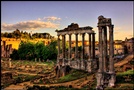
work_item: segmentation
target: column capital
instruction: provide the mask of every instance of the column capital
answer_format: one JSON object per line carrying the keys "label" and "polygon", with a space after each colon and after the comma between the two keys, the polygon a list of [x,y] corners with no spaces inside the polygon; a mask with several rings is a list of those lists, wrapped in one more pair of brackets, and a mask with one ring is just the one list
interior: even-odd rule
{"label": "column capital", "polygon": [[75,33],[75,35],[78,35],[78,33]]}
{"label": "column capital", "polygon": [[86,33],[90,35],[93,33]]}
{"label": "column capital", "polygon": [[72,35],[72,33],[71,33],[67,35]]}
{"label": "column capital", "polygon": [[92,33],[92,35],[95,35],[97,33]]}
{"label": "column capital", "polygon": [[102,29],[102,26],[97,26],[99,30]]}
{"label": "column capital", "polygon": [[85,33],[80,33],[83,35],[85,35]]}
{"label": "column capital", "polygon": [[110,25],[107,27],[111,28],[114,28],[114,25]]}
{"label": "column capital", "polygon": [[57,35],[59,37],[62,35]]}
{"label": "column capital", "polygon": [[65,37],[65,33],[64,35],[61,36],[64,37]]}

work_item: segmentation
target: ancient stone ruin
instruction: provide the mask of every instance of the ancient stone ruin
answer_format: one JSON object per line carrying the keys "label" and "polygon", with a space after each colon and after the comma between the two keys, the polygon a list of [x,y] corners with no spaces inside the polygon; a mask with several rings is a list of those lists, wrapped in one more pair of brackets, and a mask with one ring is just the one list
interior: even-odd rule
{"label": "ancient stone ruin", "polygon": [[4,58],[9,58],[10,56],[11,53],[12,55],[13,47],[12,49],[12,44],[6,45],[6,41],[2,41],[1,50],[1,57]]}
{"label": "ancient stone ruin", "polygon": [[[95,50],[95,32],[92,30],[93,28],[89,26],[83,27],[79,27],[79,25],[74,23],[73,23],[66,28],[62,30],[56,30],[58,37],[58,50],[57,63],[57,67],[59,70],[63,67],[67,65],[68,65],[72,68],[84,70],[90,72],[94,71],[96,69]],[[85,58],[86,55],[84,47],[85,47],[84,40],[85,42],[85,36],[86,32],[89,36],[89,47],[88,45],[89,49],[89,52],[88,59]],[[76,41],[74,42],[76,43],[75,50],[75,57],[73,61],[72,58],[72,52],[71,39],[71,35],[74,34],[75,36]],[[82,35],[82,52],[81,57],[79,60],[78,55],[78,35]],[[66,51],[66,47],[65,45],[66,39],[66,35],[69,35],[69,46],[68,51]],[[60,36],[62,36],[62,46],[60,46]],[[68,56],[66,56],[66,53],[68,53]],[[59,51],[63,50],[62,51],[62,52]]]}
{"label": "ancient stone ruin", "polygon": [[[99,38],[99,67],[97,75],[97,90],[102,90],[104,87],[109,86],[111,87],[114,86],[115,80],[114,62],[113,59],[114,61],[113,57],[114,59],[114,44],[113,46],[114,42],[113,32],[114,24],[113,26],[110,18],[104,18],[103,16],[99,16],[98,18],[98,22]],[[108,52],[107,36],[107,35],[107,26],[109,29],[109,55]]]}
{"label": "ancient stone ruin", "polygon": [[[97,63],[97,62],[95,58],[95,32],[92,30],[93,28],[89,26],[85,27],[79,27],[79,25],[74,23],[73,23],[66,28],[62,30],[56,30],[58,37],[58,51],[57,62],[56,73],[58,76],[64,76],[67,68],[65,68],[65,66],[69,66],[72,68],[83,70],[90,72],[94,72],[98,67],[99,68],[97,74],[96,79],[97,77],[97,84],[96,89],[98,90],[102,90],[106,87],[108,86],[110,87],[114,86],[115,82],[116,78],[115,80],[114,62],[114,41],[113,31],[114,25],[112,25],[112,23],[111,18],[104,18],[103,16],[99,16],[98,19],[99,40],[99,63],[97,68]],[[88,59],[85,58],[85,53],[84,46],[85,36],[86,32],[89,36],[89,39],[88,37],[89,43],[89,52]],[[76,42],[75,49],[75,57],[73,61],[72,58],[71,36],[73,33],[75,36],[75,44]],[[82,35],[82,51],[81,58],[78,58],[78,35]],[[69,47],[67,52],[65,44],[66,40],[66,35],[69,35]],[[109,29],[109,45],[108,45],[107,40],[107,26]],[[62,46],[60,46],[60,40],[62,41]],[[60,35],[61,37],[62,35],[62,39],[60,39]],[[109,54],[108,51],[108,47],[109,46]],[[66,53],[68,53],[68,57],[67,55]],[[59,74],[60,72],[60,75]]]}

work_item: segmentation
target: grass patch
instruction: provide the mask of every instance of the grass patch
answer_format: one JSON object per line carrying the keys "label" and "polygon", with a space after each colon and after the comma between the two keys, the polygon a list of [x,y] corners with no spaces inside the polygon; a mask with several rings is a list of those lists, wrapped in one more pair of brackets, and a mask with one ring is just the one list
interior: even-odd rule
{"label": "grass patch", "polygon": [[128,70],[128,71],[116,74],[119,75],[125,75],[134,74],[134,70]]}
{"label": "grass patch", "polygon": [[17,76],[12,78],[14,78],[17,84],[18,83],[19,83],[32,80],[36,79],[36,78],[40,76],[36,75],[28,75],[20,74]]}
{"label": "grass patch", "polygon": [[15,65],[33,65],[31,66],[39,64],[45,64],[49,66],[53,66],[54,64],[52,61],[48,62],[38,62],[25,60],[12,60],[12,64]]}
{"label": "grass patch", "polygon": [[120,73],[119,72],[116,76],[116,83],[133,83],[134,85],[134,70],[128,70],[128,71]]}
{"label": "grass patch", "polygon": [[70,73],[67,75],[60,78],[59,79],[57,82],[60,83],[66,82],[74,80],[79,79],[81,78],[89,75],[90,74],[86,72],[81,70],[72,69]]}

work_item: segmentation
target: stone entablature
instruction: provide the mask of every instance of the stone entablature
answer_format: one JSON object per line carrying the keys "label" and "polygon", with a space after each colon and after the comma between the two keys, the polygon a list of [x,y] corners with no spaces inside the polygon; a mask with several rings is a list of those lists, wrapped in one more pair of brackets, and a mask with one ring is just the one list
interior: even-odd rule
{"label": "stone entablature", "polygon": [[72,34],[79,34],[90,33],[94,33],[93,29],[92,31],[93,28],[89,26],[83,27],[75,27],[74,29],[73,25],[79,25],[77,24],[72,23],[72,25],[71,23],[72,27],[69,27],[69,26],[66,28],[62,30],[56,30],[57,34],[57,35],[61,35]]}
{"label": "stone entablature", "polygon": [[102,15],[98,17],[98,26],[102,26],[100,27],[106,26],[110,26],[112,23],[111,18],[104,18]]}

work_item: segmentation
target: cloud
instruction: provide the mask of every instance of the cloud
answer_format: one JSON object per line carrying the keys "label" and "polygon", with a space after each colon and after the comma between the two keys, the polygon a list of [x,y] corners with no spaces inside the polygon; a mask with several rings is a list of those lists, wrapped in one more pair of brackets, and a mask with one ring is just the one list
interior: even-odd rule
{"label": "cloud", "polygon": [[60,20],[62,19],[54,16],[50,16],[52,17],[45,17],[43,18],[49,21],[55,21]]}
{"label": "cloud", "polygon": [[46,21],[41,21],[41,19],[39,18],[36,20],[24,21],[16,23],[17,24],[11,24],[3,23],[1,29],[4,30],[13,30],[17,29],[24,30],[37,30],[43,28],[54,28],[54,29],[58,28],[59,24],[53,23],[49,21],[44,22]]}

